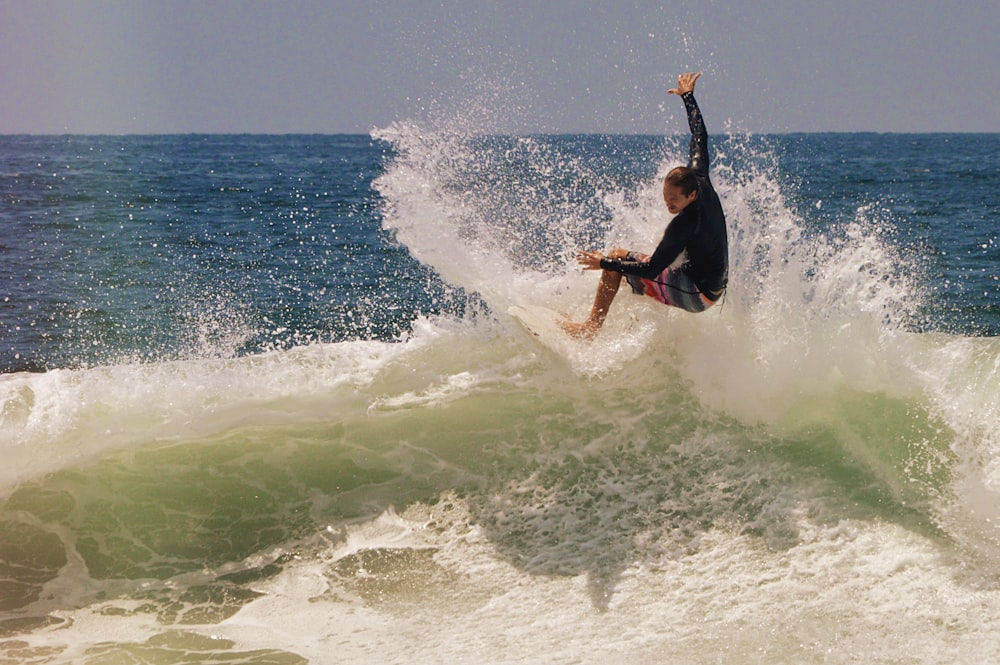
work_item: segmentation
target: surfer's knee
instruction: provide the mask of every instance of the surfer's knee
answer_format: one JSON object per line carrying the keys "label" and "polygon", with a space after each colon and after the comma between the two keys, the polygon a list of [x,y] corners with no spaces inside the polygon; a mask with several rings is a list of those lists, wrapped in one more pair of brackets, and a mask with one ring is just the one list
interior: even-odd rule
{"label": "surfer's knee", "polygon": [[625,259],[629,253],[628,250],[621,248],[615,248],[609,252],[606,256],[608,258],[616,260]]}

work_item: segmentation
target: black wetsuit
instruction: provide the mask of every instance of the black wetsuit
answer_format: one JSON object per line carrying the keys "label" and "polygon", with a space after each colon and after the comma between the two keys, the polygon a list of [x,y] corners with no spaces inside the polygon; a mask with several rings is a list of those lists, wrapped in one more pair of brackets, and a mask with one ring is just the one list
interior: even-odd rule
{"label": "black wetsuit", "polygon": [[696,172],[698,183],[698,197],[669,222],[662,239],[648,261],[603,258],[601,268],[639,277],[654,280],[675,261],[682,251],[686,250],[687,258],[681,269],[689,275],[708,300],[717,300],[728,281],[728,245],[726,219],[719,199],[709,179],[708,135],[699,108],[691,91],[682,95],[692,136],[688,166]]}

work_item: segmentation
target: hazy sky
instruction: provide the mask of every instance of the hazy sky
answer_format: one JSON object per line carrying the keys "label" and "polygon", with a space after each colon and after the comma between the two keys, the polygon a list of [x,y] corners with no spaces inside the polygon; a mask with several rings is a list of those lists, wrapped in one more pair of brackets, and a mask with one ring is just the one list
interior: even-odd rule
{"label": "hazy sky", "polygon": [[704,70],[697,94],[706,118],[716,131],[784,132],[797,131],[1000,131],[1000,2],[975,0],[707,1],[680,0],[591,2],[564,0],[482,2],[475,0],[322,1],[0,0],[0,133],[22,133],[365,132],[397,121],[460,122],[482,131],[660,133],[675,124],[683,106],[665,93],[681,70]]}

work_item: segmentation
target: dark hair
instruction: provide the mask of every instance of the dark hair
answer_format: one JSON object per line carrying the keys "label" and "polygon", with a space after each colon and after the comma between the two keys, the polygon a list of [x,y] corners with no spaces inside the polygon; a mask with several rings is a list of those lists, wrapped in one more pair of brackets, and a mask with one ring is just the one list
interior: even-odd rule
{"label": "dark hair", "polygon": [[669,184],[679,188],[685,196],[689,196],[693,192],[697,190],[698,184],[696,173],[692,168],[685,166],[679,166],[672,169],[665,177],[665,184]]}

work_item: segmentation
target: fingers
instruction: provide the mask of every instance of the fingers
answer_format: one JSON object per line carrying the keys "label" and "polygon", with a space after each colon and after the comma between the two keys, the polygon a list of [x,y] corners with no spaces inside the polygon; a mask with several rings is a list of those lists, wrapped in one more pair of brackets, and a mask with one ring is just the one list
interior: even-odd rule
{"label": "fingers", "polygon": [[699,79],[703,72],[691,72],[680,74],[678,77],[678,86],[667,91],[669,94],[682,95],[688,92],[693,92],[695,86],[695,82]]}
{"label": "fingers", "polygon": [[578,263],[585,269],[598,269],[600,266],[600,262],[603,257],[603,253],[591,250],[583,250],[578,253],[577,259]]}

